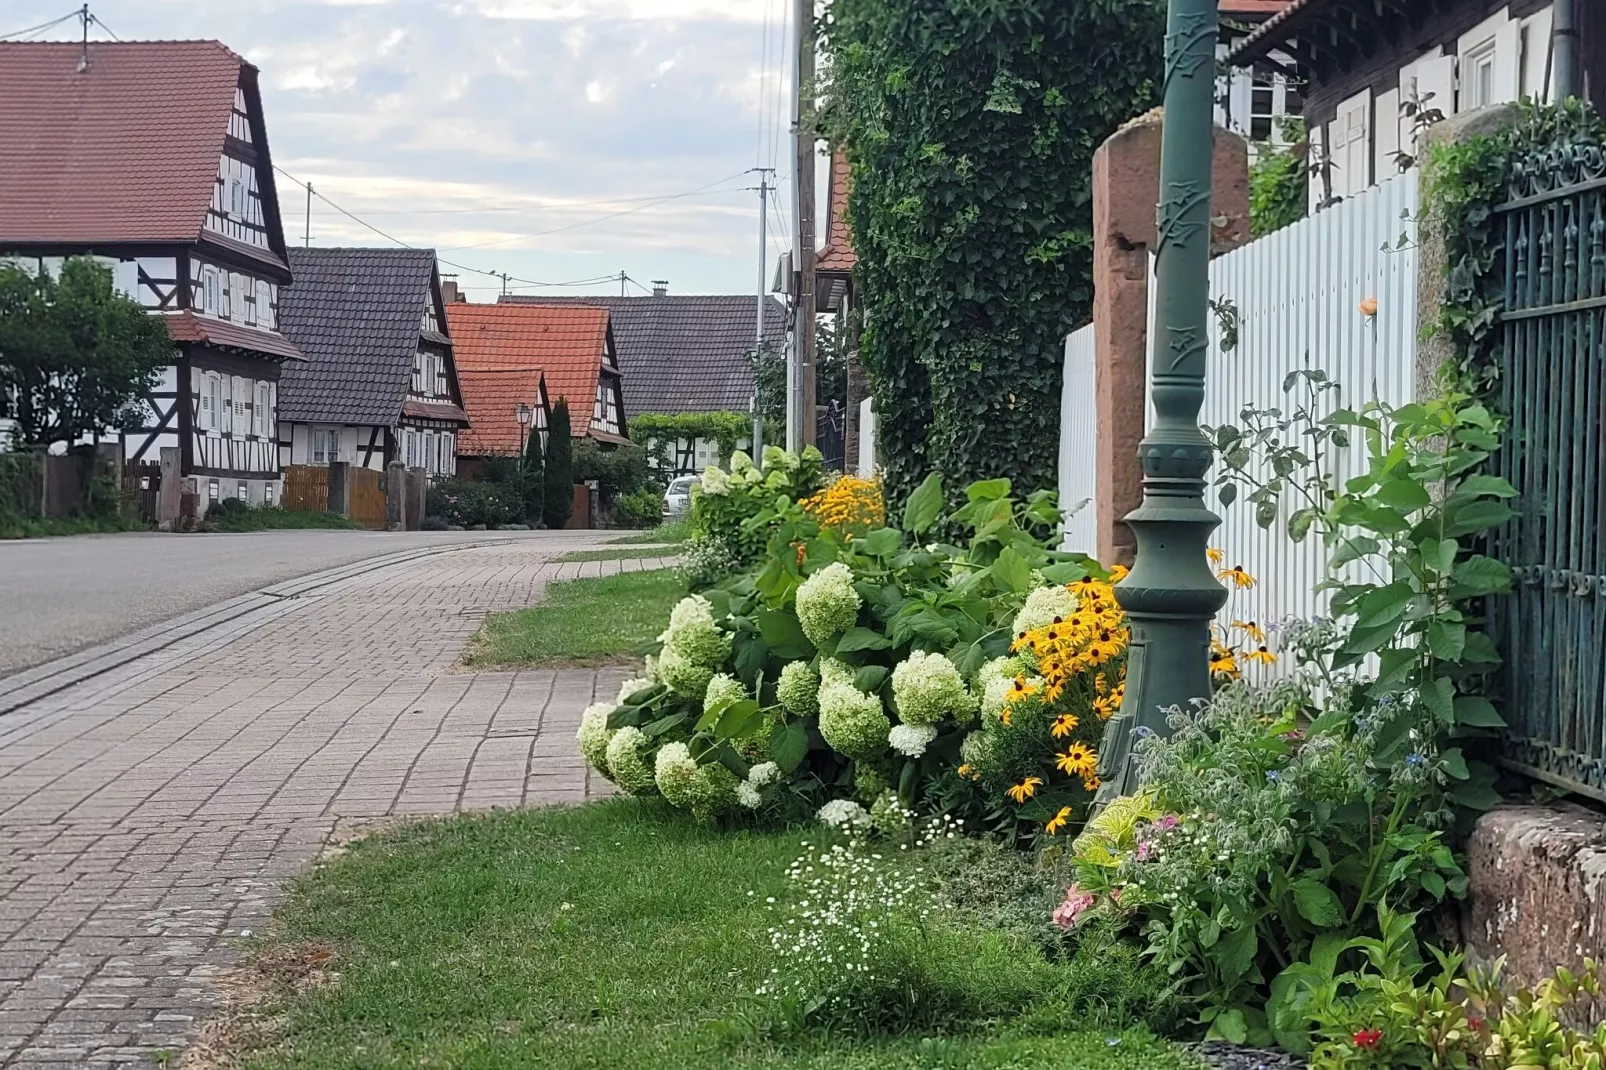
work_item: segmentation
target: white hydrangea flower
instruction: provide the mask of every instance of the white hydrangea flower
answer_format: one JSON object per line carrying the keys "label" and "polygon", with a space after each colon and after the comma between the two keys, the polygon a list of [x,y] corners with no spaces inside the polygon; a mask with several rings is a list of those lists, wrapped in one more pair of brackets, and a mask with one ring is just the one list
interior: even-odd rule
{"label": "white hydrangea flower", "polygon": [[776,685],[776,699],[791,713],[801,716],[810,716],[818,712],[818,691],[821,683],[819,675],[808,662],[794,661],[783,666]]}
{"label": "white hydrangea flower", "polygon": [[894,704],[903,722],[916,725],[935,725],[950,716],[958,720],[967,720],[976,708],[976,702],[966,688],[958,670],[950,660],[938,652],[915,652],[894,668],[891,678]]}
{"label": "white hydrangea flower", "polygon": [[798,456],[777,446],[766,446],[763,451],[764,469],[775,471],[793,472],[797,471],[801,463]]}
{"label": "white hydrangea flower", "polygon": [[649,678],[634,678],[625,680],[621,685],[616,701],[617,706],[624,704],[627,698],[636,693],[647,689],[653,686],[655,681]]}
{"label": "white hydrangea flower", "polygon": [[980,704],[982,713],[987,717],[1000,718],[1004,707],[1004,701],[1013,686],[1014,679],[1025,671],[1025,665],[1018,657],[1009,656],[994,659],[984,664],[978,672],[975,683],[981,699]]}
{"label": "white hydrangea flower", "polygon": [[712,677],[707,685],[703,699],[705,708],[727,705],[744,700],[747,696],[746,688],[736,677],[722,673]]}
{"label": "white hydrangea flower", "polygon": [[695,779],[698,767],[686,743],[678,741],[664,745],[658,752],[655,759],[655,782],[660,791],[668,801],[677,806],[685,806],[691,784]]}
{"label": "white hydrangea flower", "polygon": [[626,726],[615,732],[606,749],[607,764],[614,782],[633,795],[644,796],[657,794],[655,766],[650,751],[650,741],[638,726]]}
{"label": "white hydrangea flower", "polygon": [[889,742],[893,750],[908,757],[917,758],[924,754],[928,746],[939,735],[936,726],[901,724],[891,728],[889,735]]}
{"label": "white hydrangea flower", "polygon": [[817,818],[824,824],[832,828],[848,830],[866,828],[870,823],[870,816],[867,810],[860,804],[851,800],[839,799],[824,804],[817,813]]}
{"label": "white hydrangea flower", "polygon": [[712,605],[706,597],[694,594],[680,600],[671,611],[668,626],[663,634],[659,637],[661,641],[667,641],[673,633],[694,628],[713,625]]}
{"label": "white hydrangea flower", "polygon": [[762,804],[762,796],[758,789],[748,782],[742,782],[736,786],[736,796],[738,803],[746,809],[757,810]]}
{"label": "white hydrangea flower", "polygon": [[730,478],[727,473],[716,467],[711,466],[706,469],[701,478],[700,482],[703,493],[712,496],[723,496],[728,494],[731,488]]}
{"label": "white hydrangea flower", "polygon": [[817,646],[852,627],[856,622],[862,599],[852,585],[853,571],[843,562],[835,562],[809,576],[796,591],[796,613],[804,634]]}
{"label": "white hydrangea flower", "polygon": [[611,777],[606,755],[608,746],[613,736],[613,731],[607,728],[607,720],[614,708],[612,704],[598,703],[586,707],[582,714],[576,737],[579,748],[588,763],[602,775]]}
{"label": "white hydrangea flower", "polygon": [[819,667],[820,683],[821,688],[835,684],[842,684],[851,685],[855,674],[853,668],[838,660],[831,658],[821,658]]}
{"label": "white hydrangea flower", "polygon": [[742,450],[735,450],[730,458],[729,471],[731,475],[738,475],[754,468],[753,462],[749,454]]}
{"label": "white hydrangea flower", "polygon": [[767,761],[751,767],[748,774],[747,782],[755,787],[763,787],[779,778],[780,772],[778,765],[772,761]]}
{"label": "white hydrangea flower", "polygon": [[820,706],[818,728],[824,741],[841,755],[860,760],[874,759],[886,750],[891,724],[878,697],[860,692],[849,683],[833,683],[822,686],[819,694]]}
{"label": "white hydrangea flower", "polygon": [[1050,625],[1057,616],[1062,620],[1068,619],[1076,610],[1078,603],[1076,596],[1066,587],[1057,585],[1037,588],[1029,593],[1022,608],[1016,616],[1012,625],[1012,632],[1015,636]]}

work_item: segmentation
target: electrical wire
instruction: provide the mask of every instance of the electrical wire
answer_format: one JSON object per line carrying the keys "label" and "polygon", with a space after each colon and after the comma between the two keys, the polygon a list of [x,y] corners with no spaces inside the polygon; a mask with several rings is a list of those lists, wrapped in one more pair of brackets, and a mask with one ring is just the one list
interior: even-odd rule
{"label": "electrical wire", "polygon": [[100,27],[116,41],[121,41],[121,38],[113,31],[96,15],[89,13],[88,16],[89,21]]}
{"label": "electrical wire", "polygon": [[46,23],[24,29],[13,31],[0,35],[0,41],[19,37],[48,29],[68,20],[80,16],[80,11],[76,9],[67,14]]}

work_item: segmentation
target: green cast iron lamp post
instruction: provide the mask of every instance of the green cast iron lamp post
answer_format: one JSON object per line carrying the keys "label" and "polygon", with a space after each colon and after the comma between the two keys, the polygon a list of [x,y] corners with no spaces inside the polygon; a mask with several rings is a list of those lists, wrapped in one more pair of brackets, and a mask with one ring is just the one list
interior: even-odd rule
{"label": "green cast iron lamp post", "polygon": [[1212,449],[1198,427],[1208,346],[1207,314],[1212,181],[1217,0],[1170,0],[1166,41],[1164,108],[1157,232],[1157,314],[1148,366],[1154,423],[1140,445],[1143,485],[1143,504],[1125,518],[1137,542],[1134,568],[1114,591],[1130,622],[1132,632],[1124,703],[1106,730],[1099,766],[1101,805],[1137,787],[1134,744],[1145,732],[1166,733],[1166,709],[1210,696],[1209,659],[1210,622],[1226,600],[1226,591],[1211,573],[1206,554],[1208,536],[1220,521],[1204,504],[1205,477],[1212,460]]}

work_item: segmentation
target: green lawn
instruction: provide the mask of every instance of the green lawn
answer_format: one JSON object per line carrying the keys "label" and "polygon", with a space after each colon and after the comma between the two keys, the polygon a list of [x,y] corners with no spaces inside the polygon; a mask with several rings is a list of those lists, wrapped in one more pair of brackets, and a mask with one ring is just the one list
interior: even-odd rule
{"label": "green lawn", "polygon": [[231,533],[289,529],[360,529],[361,525],[344,516],[331,512],[289,510],[277,507],[254,507],[247,510],[208,515],[203,522],[206,530]]}
{"label": "green lawn", "polygon": [[572,551],[561,556],[556,560],[567,563],[630,560],[638,560],[678,556],[679,546],[666,546],[661,548],[644,546],[637,549],[607,549]]}
{"label": "green lawn", "polygon": [[528,609],[491,615],[465,654],[465,663],[475,666],[589,662],[598,663],[627,657],[661,633],[676,602],[687,593],[685,581],[678,569],[662,569],[551,583],[541,603]]}
{"label": "green lawn", "polygon": [[[708,832],[660,806],[625,799],[574,809],[521,812],[414,825],[362,842],[300,881],[280,913],[276,932],[251,950],[279,981],[258,1018],[280,1021],[276,1038],[258,1038],[242,1066],[315,1070],[427,1066],[479,1070],[526,1067],[547,1070],[951,1070],[1192,1070],[1198,1063],[1142,1033],[1077,1032],[1070,1024],[1051,1023],[1056,1035],[1025,1035],[1000,1026],[954,1021],[944,1038],[914,1036],[868,1040],[812,1034],[779,1043],[730,1024],[761,1008],[750,994],[768,967],[765,896],[782,894],[782,868],[799,853],[800,832]],[[300,984],[282,968],[286,961],[319,962],[339,979],[323,986]]]}
{"label": "green lawn", "polygon": [[80,517],[65,519],[22,517],[8,514],[0,516],[0,539],[12,539],[50,537],[102,533],[114,533],[149,530],[150,526],[136,516],[127,515],[99,518]]}

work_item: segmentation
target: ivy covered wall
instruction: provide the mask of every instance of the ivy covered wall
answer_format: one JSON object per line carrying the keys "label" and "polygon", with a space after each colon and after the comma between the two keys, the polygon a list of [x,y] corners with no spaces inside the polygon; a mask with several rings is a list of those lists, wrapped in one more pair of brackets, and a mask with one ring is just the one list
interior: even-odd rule
{"label": "ivy covered wall", "polygon": [[1091,159],[1103,138],[1157,102],[1164,37],[1163,0],[833,0],[823,32],[829,54],[824,116],[828,134],[850,152],[854,190],[850,207],[864,316],[861,357],[871,382],[889,499],[899,501],[931,471],[940,471],[951,488],[1002,475],[1029,489],[1055,486],[1064,336],[1091,316]]}

